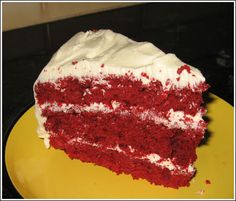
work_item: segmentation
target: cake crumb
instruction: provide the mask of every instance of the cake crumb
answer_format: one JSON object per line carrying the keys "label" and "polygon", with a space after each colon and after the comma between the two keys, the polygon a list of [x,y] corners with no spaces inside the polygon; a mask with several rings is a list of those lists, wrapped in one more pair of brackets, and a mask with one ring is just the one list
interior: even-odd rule
{"label": "cake crumb", "polygon": [[188,65],[184,65],[180,67],[177,69],[177,73],[180,75],[185,69],[189,74],[191,70],[189,66]]}
{"label": "cake crumb", "polygon": [[101,64],[101,68],[105,67],[104,66],[104,64]]}
{"label": "cake crumb", "polygon": [[200,195],[203,195],[205,192],[206,191],[202,189],[196,192],[196,193]]}
{"label": "cake crumb", "polygon": [[74,65],[78,63],[78,61],[72,61],[73,66]]}
{"label": "cake crumb", "polygon": [[141,76],[146,78],[149,79],[149,75],[148,77],[147,73],[143,72],[142,71]]}
{"label": "cake crumb", "polygon": [[206,184],[211,184],[211,181],[207,179],[205,181]]}

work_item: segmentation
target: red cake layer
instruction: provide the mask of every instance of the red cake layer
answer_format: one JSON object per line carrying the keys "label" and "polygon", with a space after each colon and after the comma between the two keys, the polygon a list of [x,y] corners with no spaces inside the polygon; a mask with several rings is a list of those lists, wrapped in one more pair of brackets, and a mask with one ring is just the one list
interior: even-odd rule
{"label": "red cake layer", "polygon": [[[193,88],[189,86],[184,88],[167,87],[172,84],[168,80],[164,87],[159,81],[152,80],[148,85],[144,85],[140,80],[136,80],[129,76],[118,77],[111,75],[102,79],[98,78],[86,77],[79,79],[71,77],[60,79],[53,83],[46,82],[42,83],[38,82],[35,86],[35,91],[37,103],[42,110],[42,116],[47,118],[44,124],[45,129],[50,135],[50,145],[57,149],[62,149],[72,158],[77,158],[86,162],[91,162],[106,167],[119,174],[122,173],[130,174],[136,179],[141,178],[146,179],[152,183],[166,186],[176,188],[189,185],[189,180],[193,176],[193,172],[176,172],[177,170],[170,171],[167,167],[163,167],[156,165],[145,159],[141,159],[144,155],[157,154],[163,159],[171,160],[173,164],[181,169],[186,170],[197,158],[195,150],[199,143],[203,137],[206,126],[205,121],[200,121],[198,126],[195,128],[188,127],[184,129],[180,127],[167,127],[167,125],[157,124],[152,120],[148,119],[140,119],[138,114],[145,111],[153,111],[162,114],[167,120],[167,115],[170,110],[183,112],[185,114],[195,115],[201,108],[203,102],[202,98],[202,94],[208,87],[205,83],[201,83]],[[119,103],[119,109],[106,113],[99,111],[77,111],[72,107],[67,112],[52,111],[48,105],[56,103],[59,108],[63,104],[72,104],[82,106],[88,106],[92,103],[102,103],[111,109],[114,109],[112,105],[113,100]],[[117,146],[122,150],[122,152],[106,149]],[[84,144],[74,141],[77,139],[81,139],[87,143]],[[124,110],[131,113],[121,115]],[[137,108],[137,111],[130,112],[133,108]],[[131,153],[130,146],[135,151]]]}
{"label": "red cake layer", "polygon": [[91,162],[96,164],[107,168],[119,174],[123,173],[127,174],[131,174],[134,179],[145,179],[154,184],[158,185],[162,185],[167,187],[178,188],[182,186],[188,186],[190,180],[193,175],[193,173],[176,174],[172,172],[166,168],[159,167],[147,161],[133,158],[131,158],[125,154],[119,153],[116,151],[100,149],[89,145],[83,144],[74,145],[72,146],[64,143],[60,143],[61,137],[51,137],[50,141],[52,146],[59,149],[63,149],[72,159],[79,159],[84,162]]}
{"label": "red cake layer", "polygon": [[196,129],[197,130],[189,129],[184,130],[175,128],[174,129],[170,129],[165,126],[156,124],[152,121],[148,120],[140,120],[136,115],[122,115],[114,113],[90,112],[77,113],[49,112],[45,110],[42,115],[48,118],[45,124],[46,131],[57,134],[51,136],[50,141],[56,138],[59,144],[64,144],[71,140],[79,137],[90,143],[95,143],[105,147],[114,147],[118,144],[123,150],[128,150],[128,144],[139,153],[145,154],[156,153],[164,158],[175,158],[175,162],[177,165],[186,166],[195,161],[196,157],[195,148],[203,137],[204,130]]}
{"label": "red cake layer", "polygon": [[[171,109],[175,111],[183,111],[187,114],[195,115],[199,108],[203,102],[202,97],[202,92],[206,90],[208,86],[204,82],[193,88],[187,87],[180,89],[174,89],[173,87],[169,90],[165,90],[159,81],[153,81],[149,84],[145,85],[139,80],[133,80],[128,76],[120,77],[110,76],[103,79],[108,82],[107,84],[101,83],[100,85],[97,78],[84,78],[79,80],[71,77],[68,77],[64,79],[60,79],[55,83],[38,83],[35,87],[36,96],[39,105],[46,103],[54,103],[52,102],[71,104],[88,105],[92,102],[100,102],[111,106],[111,102],[115,100],[120,103],[124,110],[131,107],[129,106],[138,106],[144,109],[152,109],[159,112],[160,111],[165,112]],[[170,84],[169,80],[166,85]]]}

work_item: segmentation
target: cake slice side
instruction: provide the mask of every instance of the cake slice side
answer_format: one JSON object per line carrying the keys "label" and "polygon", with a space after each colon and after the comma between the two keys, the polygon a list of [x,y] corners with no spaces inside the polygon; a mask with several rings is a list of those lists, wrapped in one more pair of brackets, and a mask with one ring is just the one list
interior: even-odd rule
{"label": "cake slice side", "polygon": [[47,147],[51,146],[65,151],[70,158],[93,163],[110,169],[118,174],[123,173],[130,174],[136,179],[140,178],[145,179],[152,183],[169,187],[177,188],[181,186],[188,186],[190,179],[194,176],[195,170],[192,165],[196,159],[196,148],[205,135],[206,123],[202,118],[206,111],[203,107],[202,93],[207,90],[208,86],[199,70],[182,62],[174,54],[166,54],[151,44],[146,42],[139,43],[108,30],[101,30],[97,32],[80,33],[73,37],[69,42],[62,46],[49,63],[43,70],[34,84],[34,92],[36,107],[36,114],[39,124],[38,132],[39,137],[43,138]]}

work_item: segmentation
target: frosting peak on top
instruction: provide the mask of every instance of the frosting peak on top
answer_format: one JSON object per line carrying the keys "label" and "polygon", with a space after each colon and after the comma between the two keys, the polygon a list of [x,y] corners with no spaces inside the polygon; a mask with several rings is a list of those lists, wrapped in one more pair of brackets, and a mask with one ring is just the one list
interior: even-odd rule
{"label": "frosting peak on top", "polygon": [[79,60],[83,60],[83,59],[97,62],[107,64],[105,65],[114,66],[136,68],[142,66],[146,66],[154,63],[156,59],[166,54],[156,47],[151,43],[147,42],[137,42],[130,39],[122,34],[116,33],[110,30],[99,30],[95,32],[94,31],[80,32],[71,38],[68,42],[64,44],[54,56],[51,62],[56,63],[60,65],[66,62],[74,59]]}

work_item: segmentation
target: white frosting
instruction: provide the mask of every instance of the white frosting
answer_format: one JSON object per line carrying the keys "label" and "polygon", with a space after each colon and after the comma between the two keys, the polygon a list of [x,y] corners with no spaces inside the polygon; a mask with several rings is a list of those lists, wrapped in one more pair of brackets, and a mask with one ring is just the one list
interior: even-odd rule
{"label": "white frosting", "polygon": [[110,150],[114,150],[120,153],[126,153],[117,145],[114,147],[108,147],[105,149]]}
{"label": "white frosting", "polygon": [[147,110],[141,113],[140,112],[140,117],[142,120],[146,120],[147,119],[152,120],[157,124],[162,124],[168,127],[169,128],[179,128],[183,129],[192,128],[198,128],[200,122],[203,121],[202,117],[202,113],[203,112],[199,111],[193,116],[193,115],[186,114],[182,111],[175,111],[172,109],[170,109],[167,113],[167,118],[160,114],[160,115],[150,110]]}
{"label": "white frosting", "polygon": [[[152,153],[154,154],[145,155],[147,156],[143,157],[144,160],[145,158],[149,160],[150,162],[154,164],[158,164],[158,166],[160,166],[168,168],[170,170],[174,170],[176,167],[171,160],[172,159],[167,158],[169,159],[161,160],[161,158],[158,154]],[[162,162],[159,162],[160,161]]]}
{"label": "white frosting", "polygon": [[94,76],[102,78],[110,74],[114,74],[118,76],[132,73],[136,79],[140,79],[144,84],[148,84],[151,80],[142,75],[145,73],[151,78],[158,79],[167,89],[171,87],[171,85],[165,86],[167,80],[170,80],[173,85],[181,88],[188,85],[193,86],[205,81],[205,80],[201,73],[198,69],[191,67],[191,72],[189,73],[184,69],[180,75],[177,72],[178,68],[186,64],[180,60],[173,54],[166,54],[149,42],[136,42],[122,35],[109,30],[100,30],[96,32],[90,31],[84,32],[80,32],[73,37],[58,50],[54,55],[51,60],[41,73],[36,82],[45,82],[49,81],[53,82],[57,79],[69,76],[80,78],[84,76]]}
{"label": "white frosting", "polygon": [[192,128],[194,129],[199,127],[199,123],[204,120],[202,118],[202,113],[201,111],[197,112],[194,116],[192,115],[186,114],[185,115],[183,111],[175,111],[171,108],[167,113],[167,117],[163,116],[163,114],[154,112],[155,111],[150,110],[146,110],[142,112],[140,112],[136,114],[136,110],[134,106],[131,110],[118,110],[120,103],[116,101],[112,101],[112,107],[114,108],[110,108],[101,102],[99,103],[94,102],[89,105],[81,106],[82,105],[66,104],[64,103],[60,106],[59,107],[55,101],[53,104],[45,103],[41,106],[43,110],[44,109],[46,108],[54,112],[66,112],[64,113],[70,112],[70,109],[73,109],[76,113],[87,112],[97,112],[110,113],[115,112],[120,114],[121,115],[128,115],[133,114],[138,115],[138,117],[142,120],[151,120],[155,122],[157,124],[162,124],[168,127],[169,128],[179,128],[183,129]]}

